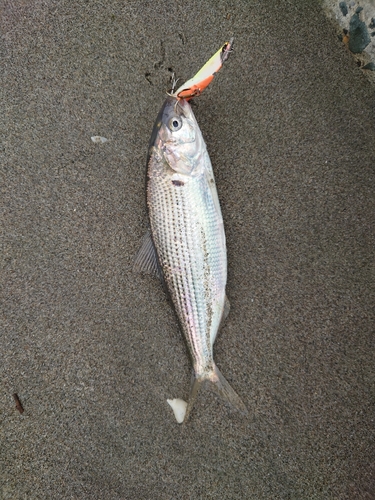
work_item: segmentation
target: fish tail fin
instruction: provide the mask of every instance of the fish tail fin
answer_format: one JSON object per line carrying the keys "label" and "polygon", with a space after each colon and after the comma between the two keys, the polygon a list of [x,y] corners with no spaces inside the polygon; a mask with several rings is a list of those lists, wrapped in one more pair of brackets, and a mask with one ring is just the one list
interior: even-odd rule
{"label": "fish tail fin", "polygon": [[212,373],[203,378],[199,378],[193,375],[189,399],[184,420],[186,423],[188,419],[195,402],[197,394],[203,384],[207,384],[208,388],[218,394],[221,398],[229,403],[243,414],[248,414],[248,411],[241,399],[221,373],[216,365],[214,364]]}
{"label": "fish tail fin", "polygon": [[189,398],[184,419],[184,423],[186,423],[190,415],[191,411],[193,407],[198,393],[201,387],[205,382],[205,379],[200,378],[196,377],[194,373],[193,373],[191,381],[191,385]]}
{"label": "fish tail fin", "polygon": [[235,408],[244,414],[248,414],[248,411],[241,399],[221,373],[217,366],[214,363],[214,371],[213,369],[214,376],[208,379],[209,387],[211,389],[215,392],[224,400],[228,402]]}

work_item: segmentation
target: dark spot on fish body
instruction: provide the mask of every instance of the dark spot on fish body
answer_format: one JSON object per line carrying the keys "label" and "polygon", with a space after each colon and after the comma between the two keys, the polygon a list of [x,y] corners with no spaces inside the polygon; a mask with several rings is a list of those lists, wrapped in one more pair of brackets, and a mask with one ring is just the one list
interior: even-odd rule
{"label": "dark spot on fish body", "polygon": [[184,182],[177,180],[172,180],[172,184],[175,186],[179,187],[184,186]]}

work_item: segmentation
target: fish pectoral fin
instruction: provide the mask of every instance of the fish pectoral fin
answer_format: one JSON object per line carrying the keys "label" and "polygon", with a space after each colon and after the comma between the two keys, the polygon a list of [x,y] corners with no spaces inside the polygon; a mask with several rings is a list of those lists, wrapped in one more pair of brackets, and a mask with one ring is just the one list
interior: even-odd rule
{"label": "fish pectoral fin", "polygon": [[210,390],[211,390],[219,395],[223,400],[228,402],[233,407],[238,410],[244,415],[248,415],[248,411],[238,394],[233,389],[221,373],[216,365],[214,364],[213,372],[206,376],[198,378],[193,374],[189,399],[184,420],[184,423],[186,423],[193,407],[199,390],[204,383]]}
{"label": "fish pectoral fin", "polygon": [[151,235],[151,234],[148,230],[143,238],[142,243],[135,257],[133,266],[133,270],[137,272],[144,272],[156,275],[163,282],[163,276],[161,268],[158,259],[156,251]]}
{"label": "fish pectoral fin", "polygon": [[208,157],[205,167],[205,169],[204,173],[207,185],[213,201],[218,218],[218,219],[222,225],[223,223],[221,209],[215,182],[211,164],[211,163]]}

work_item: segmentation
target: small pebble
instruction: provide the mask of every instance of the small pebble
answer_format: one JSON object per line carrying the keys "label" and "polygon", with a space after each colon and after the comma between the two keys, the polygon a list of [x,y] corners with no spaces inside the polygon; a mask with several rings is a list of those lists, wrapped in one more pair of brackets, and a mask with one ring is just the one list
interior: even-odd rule
{"label": "small pebble", "polygon": [[370,42],[371,40],[365,24],[365,23],[360,20],[357,12],[351,17],[349,25],[349,49],[354,53],[359,53],[363,51]]}
{"label": "small pebble", "polygon": [[370,62],[363,66],[363,70],[364,69],[372,71],[375,71],[375,64],[374,62]]}
{"label": "small pebble", "polygon": [[348,9],[346,4],[347,3],[343,1],[339,3],[339,7],[341,11],[343,16],[346,16],[348,13]]}
{"label": "small pebble", "polygon": [[16,407],[21,414],[24,412],[24,409],[21,402],[20,401],[18,396],[15,392],[13,395],[16,405]]}
{"label": "small pebble", "polygon": [[184,401],[180,399],[172,399],[174,400],[167,399],[168,404],[170,405],[173,410],[176,419],[178,423],[182,423],[184,419],[186,413],[187,403]]}
{"label": "small pebble", "polygon": [[92,142],[97,143],[105,143],[109,140],[104,137],[98,136],[92,136],[91,138]]}
{"label": "small pebble", "polygon": [[346,29],[343,30],[343,36],[340,38],[347,46],[349,42],[348,30]]}

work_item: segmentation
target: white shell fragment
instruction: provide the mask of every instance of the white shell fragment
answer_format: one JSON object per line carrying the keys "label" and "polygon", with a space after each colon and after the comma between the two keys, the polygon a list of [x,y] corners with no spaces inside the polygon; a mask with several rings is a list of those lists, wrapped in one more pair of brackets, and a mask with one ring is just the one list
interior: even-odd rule
{"label": "white shell fragment", "polygon": [[167,399],[168,404],[170,405],[173,410],[176,419],[178,423],[182,423],[184,420],[186,412],[187,404],[186,402],[180,399],[172,399],[174,400]]}
{"label": "white shell fragment", "polygon": [[97,143],[104,143],[108,142],[108,139],[104,137],[98,136],[92,136],[91,138],[92,142]]}

